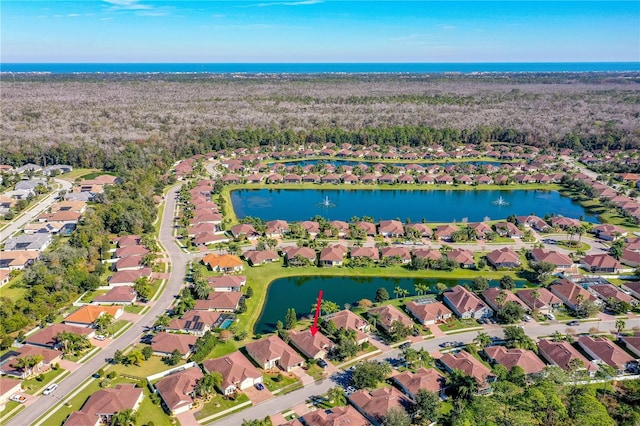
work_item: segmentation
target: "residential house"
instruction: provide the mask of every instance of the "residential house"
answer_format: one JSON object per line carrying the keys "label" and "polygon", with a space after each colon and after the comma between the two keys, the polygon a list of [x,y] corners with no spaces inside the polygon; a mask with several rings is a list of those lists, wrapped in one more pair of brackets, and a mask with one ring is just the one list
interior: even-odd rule
{"label": "residential house", "polygon": [[348,405],[346,406],[337,406],[329,409],[312,411],[296,419],[300,425],[311,426],[338,426],[342,425],[355,426],[369,426],[370,422],[352,406]]}
{"label": "residential house", "polygon": [[503,248],[494,250],[487,254],[486,258],[487,258],[488,263],[497,269],[508,269],[520,267],[521,263],[518,254],[508,247]]}
{"label": "residential house", "polygon": [[190,334],[178,334],[163,332],[161,332],[154,336],[151,342],[151,346],[155,355],[164,356],[169,356],[176,350],[186,359],[191,353],[195,346],[198,337]]}
{"label": "residential house", "polygon": [[137,270],[132,270],[118,271],[113,274],[108,280],[110,286],[132,286],[138,278],[150,278],[152,274],[152,269],[149,267],[145,267]]}
{"label": "residential house", "polygon": [[112,423],[112,419],[115,414],[128,410],[136,411],[141,404],[144,396],[142,388],[137,387],[133,384],[125,383],[121,383],[112,388],[101,389],[92,394],[83,405],[81,410],[73,412],[64,423],[63,426],[85,426],[103,424],[107,425]]}
{"label": "residential house", "polygon": [[319,233],[320,233],[319,223],[315,221],[302,221],[304,222],[300,222],[300,226],[306,231],[308,232],[310,237],[315,238],[315,236]]}
{"label": "residential house", "polygon": [[381,259],[389,259],[390,261],[399,260],[399,262],[403,264],[407,264],[411,263],[411,254],[408,248],[400,246],[391,246],[389,247],[384,247],[380,249],[380,255]]}
{"label": "residential house", "polygon": [[526,311],[528,308],[512,291],[508,290],[504,290],[500,288],[493,287],[485,290],[481,293],[482,296],[487,303],[494,311],[498,311],[508,302],[513,302],[519,305]]}
{"label": "residential house", "polygon": [[95,321],[100,317],[104,315],[111,315],[114,319],[118,319],[124,312],[123,307],[119,306],[84,305],[63,319],[63,322],[68,325],[83,327],[92,327]]}
{"label": "residential house", "polygon": [[455,264],[460,267],[466,269],[474,268],[476,266],[473,252],[465,249],[455,248],[445,253],[445,256]]}
{"label": "residential house", "polygon": [[39,234],[21,234],[17,236],[8,238],[5,243],[3,250],[6,251],[43,251],[52,243],[52,236],[49,234],[37,233]]}
{"label": "residential house", "polygon": [[395,388],[391,387],[384,387],[370,391],[364,389],[353,393],[348,396],[348,400],[355,408],[359,412],[369,420],[374,426],[378,426],[382,425],[387,414],[392,408],[399,409],[405,411],[407,407],[411,406],[411,401],[399,391]]}
{"label": "residential house", "polygon": [[134,270],[140,270],[143,266],[143,262],[144,256],[140,255],[133,255],[135,256],[130,256],[118,259],[115,263],[114,268],[115,271]]}
{"label": "residential house", "polygon": [[87,327],[79,327],[60,323],[56,323],[46,327],[30,335],[25,338],[25,343],[31,345],[54,349],[59,349],[60,344],[55,337],[64,332],[73,333],[88,338],[92,338],[95,334],[95,330]]}
{"label": "residential house", "polygon": [[289,331],[290,344],[294,347],[306,357],[310,359],[322,359],[326,357],[335,346],[336,345],[319,331],[314,335],[308,330],[298,331]]}
{"label": "residential house", "polygon": [[633,296],[638,299],[640,299],[640,282],[629,282],[623,281],[621,284],[621,289],[628,292]]}
{"label": "residential house", "polygon": [[91,303],[97,305],[103,304],[107,305],[114,304],[130,305],[134,304],[137,298],[137,294],[135,290],[128,286],[117,286],[110,290],[105,294],[94,297]]}
{"label": "residential house", "polygon": [[209,267],[213,271],[226,273],[230,273],[239,272],[243,270],[243,263],[241,259],[237,256],[229,254],[219,254],[209,253],[203,257],[203,263]]}
{"label": "residential house", "polygon": [[356,314],[349,310],[346,309],[324,317],[324,321],[333,321],[337,329],[354,330],[356,331],[356,343],[361,344],[369,340],[367,334],[370,330],[370,326],[368,322]]}
{"label": "residential house", "polygon": [[508,348],[498,345],[484,347],[484,352],[491,363],[496,363],[504,366],[509,372],[516,366],[521,367],[526,375],[530,375],[539,373],[543,371],[546,365],[533,351],[519,348]]}
{"label": "residential house", "polygon": [[423,238],[429,238],[432,236],[433,232],[427,224],[423,223],[410,223],[405,225],[405,233],[409,236],[409,230],[413,230],[418,235]]}
{"label": "residential house", "polygon": [[595,254],[593,255],[587,255],[582,258],[581,262],[581,266],[585,269],[591,272],[610,273],[617,273],[621,272],[623,268],[621,264],[616,259],[611,256],[607,254]]}
{"label": "residential house", "polygon": [[601,224],[591,228],[591,232],[593,232],[597,238],[607,241],[613,241],[619,238],[627,236],[627,231],[622,227],[610,224]]}
{"label": "residential house", "polygon": [[605,337],[595,337],[586,335],[579,338],[578,343],[583,350],[593,359],[597,362],[601,363],[605,363],[617,370],[618,374],[622,374],[630,368],[632,363],[637,364],[634,358],[610,340]]}
{"label": "residential house", "polygon": [[491,384],[496,378],[490,369],[468,352],[464,350],[456,353],[449,352],[443,355],[438,361],[448,372],[452,372],[454,370],[460,370],[465,374],[474,378],[478,384],[478,394],[486,394],[492,392]]}
{"label": "residential house", "polygon": [[233,237],[237,239],[243,237],[249,240],[254,240],[260,237],[260,235],[255,229],[253,225],[248,223],[242,223],[231,227],[230,231]]}
{"label": "residential house", "polygon": [[[344,221],[334,220],[330,222],[331,227],[335,228],[338,232],[338,237],[342,237],[346,236],[349,232],[349,224]],[[325,232],[326,235],[331,235],[331,232],[328,228]]]}
{"label": "residential house", "polygon": [[546,221],[539,217],[534,215],[530,215],[528,216],[518,216],[516,219],[517,223],[533,229],[539,232],[548,232],[552,229],[550,225],[548,225]]}
{"label": "residential house", "polygon": [[609,283],[604,284],[594,284],[587,286],[587,290],[592,294],[597,297],[604,302],[607,303],[610,301],[617,303],[621,302],[625,302],[631,305],[635,305],[639,302],[635,298],[624,292],[619,288]]}
{"label": "residential house", "polygon": [[203,310],[195,310],[195,309],[186,312],[180,319],[172,319],[169,324],[165,328],[166,331],[185,333],[192,334],[196,336],[201,336],[213,328],[214,324],[220,319],[221,313]]}
{"label": "residential house", "polygon": [[239,390],[244,390],[254,386],[259,383],[263,383],[263,376],[251,362],[239,351],[235,351],[225,356],[213,359],[209,359],[203,362],[202,365],[206,373],[217,372],[221,374],[222,378],[220,389],[223,395],[230,395]]}
{"label": "residential house", "polygon": [[4,377],[0,377],[0,411],[4,411],[6,407],[6,404],[14,394],[19,393],[22,389],[22,381],[11,378]]}
{"label": "residential house", "polygon": [[562,306],[562,300],[545,288],[542,287],[537,289],[521,289],[516,294],[528,307],[527,311],[536,312],[545,315],[549,313],[552,313],[557,309]]}
{"label": "residential house", "polygon": [[[60,362],[62,358],[62,352],[60,351],[27,344],[16,350],[7,354],[9,356],[0,367],[0,374],[19,378],[24,380],[34,375],[37,375],[48,371],[52,365]],[[29,368],[20,367],[17,362],[19,359],[29,357],[42,357],[40,362]]]}
{"label": "residential house", "polygon": [[561,368],[565,371],[569,370],[571,361],[575,359],[582,363],[583,367],[592,378],[597,370],[597,366],[593,364],[568,342],[564,341],[558,342],[554,342],[549,340],[541,339],[538,344],[539,355],[549,363]]}
{"label": "residential house", "polygon": [[158,381],[155,385],[156,390],[162,399],[164,406],[170,415],[174,416],[188,411],[192,408],[194,401],[193,399],[195,390],[198,383],[204,376],[199,367],[195,366],[169,375]]}
{"label": "residential house", "polygon": [[519,229],[516,225],[510,222],[499,222],[495,224],[495,230],[497,234],[504,237],[515,238],[521,238],[524,236],[524,232]]}
{"label": "residential house", "polygon": [[640,359],[640,335],[636,333],[636,335],[632,336],[620,336],[620,340],[624,343],[627,349],[633,353]]}
{"label": "residential house", "polygon": [[15,270],[22,270],[33,263],[37,259],[41,256],[39,251],[20,250],[15,250],[13,251],[1,251],[0,260],[0,268],[7,269],[10,271]]}
{"label": "residential house", "polygon": [[379,258],[379,253],[377,248],[373,247],[354,247],[351,249],[350,256],[351,259],[366,258],[373,260],[374,262],[378,262]]}
{"label": "residential house", "polygon": [[274,334],[268,337],[254,342],[248,343],[245,347],[247,353],[259,366],[265,370],[275,369],[276,367],[288,372],[297,367],[302,366],[304,362],[303,358],[299,355],[279,337]]}
{"label": "residential house", "polygon": [[272,238],[281,238],[285,236],[289,231],[289,226],[287,221],[281,220],[274,220],[266,222],[266,236]]}
{"label": "residential house", "polygon": [[566,279],[562,279],[554,282],[549,288],[550,291],[563,301],[563,302],[570,310],[576,310],[580,302],[589,300],[597,303],[597,298],[582,287]]}
{"label": "residential house", "polygon": [[439,261],[442,257],[442,253],[438,250],[434,249],[420,248],[415,248],[412,253],[414,257],[418,259],[422,259],[426,261],[435,262]]}
{"label": "residential house", "polygon": [[399,309],[392,305],[386,305],[369,309],[368,316],[370,319],[376,316],[379,318],[376,322],[377,325],[382,328],[385,332],[390,333],[394,332],[394,323],[397,321],[407,327],[413,327],[414,324],[412,320],[400,311]]}
{"label": "residential house", "polygon": [[434,234],[436,238],[442,240],[447,241],[451,241],[451,237],[453,233],[459,230],[458,226],[451,224],[441,225],[436,227]]}
{"label": "residential house", "polygon": [[246,285],[246,276],[242,275],[225,275],[227,276],[209,277],[206,278],[210,287],[216,292],[240,292],[242,287],[242,286]]}
{"label": "residential house", "polygon": [[114,253],[114,258],[123,258],[131,256],[143,256],[151,252],[145,246],[139,245],[131,245],[133,246],[121,247],[116,249]]}
{"label": "residential house", "polygon": [[287,247],[283,249],[285,256],[285,260],[287,265],[292,266],[303,266],[306,264],[314,265],[316,261],[317,255],[314,249],[307,247]]}
{"label": "residential house", "polygon": [[207,310],[219,312],[236,312],[238,308],[243,295],[241,292],[231,291],[232,292],[222,291],[214,291],[209,293],[206,299],[200,299],[195,301],[194,310]]}
{"label": "residential house", "polygon": [[127,236],[122,236],[114,239],[112,242],[116,244],[118,248],[122,248],[127,247],[141,245],[141,237],[138,235],[125,235]]}
{"label": "residential house", "polygon": [[486,239],[488,235],[494,233],[493,229],[487,223],[483,222],[479,222],[475,223],[468,223],[467,227],[474,230],[476,235],[476,239]]}
{"label": "residential house", "polygon": [[443,323],[448,321],[452,315],[452,311],[447,308],[443,303],[430,299],[420,299],[411,301],[406,304],[406,311],[410,314],[422,325],[432,325],[441,322]]}
{"label": "residential house", "polygon": [[577,219],[559,216],[551,217],[551,226],[555,228],[565,229],[569,227],[581,227],[581,222]]}
{"label": "residential house", "polygon": [[450,307],[457,316],[463,319],[476,318],[474,319],[488,318],[493,316],[494,311],[490,308],[476,296],[464,287],[459,285],[456,285],[448,291],[442,294],[444,303]]}
{"label": "residential house", "polygon": [[378,233],[385,237],[400,237],[404,235],[404,228],[402,222],[395,220],[383,220],[379,222]]}
{"label": "residential house", "polygon": [[547,250],[543,248],[535,248],[531,250],[531,257],[534,262],[545,262],[553,264],[555,267],[554,272],[577,272],[577,265],[575,265],[570,257],[563,253]]}
{"label": "residential house", "polygon": [[414,401],[417,394],[420,389],[424,389],[430,392],[439,394],[443,397],[446,384],[445,377],[433,368],[426,368],[420,367],[414,374],[410,371],[406,371],[396,375],[393,377],[393,381],[397,384],[401,391]]}
{"label": "residential house", "polygon": [[377,231],[375,223],[363,221],[359,221],[355,223],[355,227],[364,231],[366,236],[373,236],[377,235]]}
{"label": "residential house", "polygon": [[258,266],[266,263],[270,263],[279,262],[280,258],[277,252],[272,250],[263,250],[261,251],[255,250],[244,252],[245,258],[251,266]]}
{"label": "residential house", "polygon": [[347,252],[347,248],[342,245],[332,245],[324,248],[321,252],[319,258],[319,266],[342,266],[343,264],[344,257]]}

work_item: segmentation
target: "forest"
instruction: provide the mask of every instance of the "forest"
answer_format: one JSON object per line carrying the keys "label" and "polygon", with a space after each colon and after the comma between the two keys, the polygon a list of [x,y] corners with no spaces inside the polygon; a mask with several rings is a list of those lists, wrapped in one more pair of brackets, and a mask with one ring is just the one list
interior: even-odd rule
{"label": "forest", "polygon": [[330,142],[369,145],[419,146],[436,144],[505,142],[579,149],[624,149],[637,147],[640,141],[640,75],[633,73],[523,74],[439,75],[282,75],[278,76],[246,75],[40,75],[22,74],[5,76],[0,83],[3,119],[0,123],[0,163],[21,164],[28,162],[43,164],[61,163],[112,170],[130,169],[161,158],[165,162],[212,150],[260,145],[293,145]]}

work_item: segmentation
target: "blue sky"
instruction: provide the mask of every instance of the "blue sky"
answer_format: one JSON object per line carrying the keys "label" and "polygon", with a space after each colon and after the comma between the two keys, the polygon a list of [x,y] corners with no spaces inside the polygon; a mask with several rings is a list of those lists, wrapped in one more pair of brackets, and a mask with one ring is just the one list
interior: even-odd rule
{"label": "blue sky", "polygon": [[2,0],[0,24],[1,47],[0,60],[5,63],[16,62],[491,62],[640,61],[640,1],[533,1],[470,1],[368,1],[302,0],[210,1],[108,0],[62,1]]}

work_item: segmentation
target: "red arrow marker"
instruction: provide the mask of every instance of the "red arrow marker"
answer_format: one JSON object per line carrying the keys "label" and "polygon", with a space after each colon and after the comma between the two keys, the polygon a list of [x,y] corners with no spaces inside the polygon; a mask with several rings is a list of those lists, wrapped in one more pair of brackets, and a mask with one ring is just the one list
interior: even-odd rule
{"label": "red arrow marker", "polygon": [[310,331],[313,337],[317,333],[319,329],[317,326],[317,324],[321,308],[321,306],[323,291],[319,290],[318,298],[315,315],[313,324],[310,328]]}

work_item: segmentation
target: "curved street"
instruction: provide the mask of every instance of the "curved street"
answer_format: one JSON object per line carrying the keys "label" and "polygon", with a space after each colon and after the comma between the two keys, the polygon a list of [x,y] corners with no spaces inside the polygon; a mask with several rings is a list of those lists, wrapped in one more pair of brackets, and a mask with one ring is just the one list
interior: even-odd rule
{"label": "curved street", "polygon": [[169,258],[171,265],[171,274],[165,289],[146,314],[139,319],[132,327],[108,345],[92,358],[83,364],[60,382],[58,388],[48,396],[39,396],[37,402],[21,412],[8,422],[7,426],[21,426],[35,424],[47,424],[46,419],[36,423],[39,417],[51,411],[53,407],[90,377],[105,364],[106,360],[112,358],[116,350],[122,350],[131,344],[138,341],[145,328],[153,325],[157,316],[161,315],[169,306],[179,292],[182,285],[190,256],[180,250],[173,240],[173,221],[176,202],[176,195],[182,184],[178,184],[169,190],[166,196],[160,231],[159,240]]}

